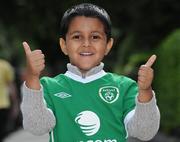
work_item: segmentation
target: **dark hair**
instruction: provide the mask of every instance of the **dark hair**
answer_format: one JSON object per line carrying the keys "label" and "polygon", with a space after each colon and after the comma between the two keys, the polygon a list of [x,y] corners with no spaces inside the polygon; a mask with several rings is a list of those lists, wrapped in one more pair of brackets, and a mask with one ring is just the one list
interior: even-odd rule
{"label": "dark hair", "polygon": [[88,17],[97,18],[102,22],[104,26],[104,30],[107,38],[107,42],[111,37],[111,21],[109,16],[107,12],[102,8],[98,6],[88,3],[83,3],[72,7],[65,12],[62,18],[61,22],[60,33],[60,37],[65,39],[65,37],[68,31],[69,25],[72,19],[77,16],[83,16]]}

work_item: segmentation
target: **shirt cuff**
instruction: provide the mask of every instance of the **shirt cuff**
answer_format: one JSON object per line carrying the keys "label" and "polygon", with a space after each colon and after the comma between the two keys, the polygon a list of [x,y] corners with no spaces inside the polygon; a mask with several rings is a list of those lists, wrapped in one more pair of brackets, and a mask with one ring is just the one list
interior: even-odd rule
{"label": "shirt cuff", "polygon": [[141,112],[141,113],[145,113],[148,112],[148,114],[155,113],[153,112],[157,111],[158,107],[157,109],[156,99],[154,91],[153,90],[153,95],[152,99],[148,102],[144,103],[139,102],[137,96],[136,99],[136,113]]}
{"label": "shirt cuff", "polygon": [[143,106],[153,105],[157,103],[156,102],[155,92],[153,90],[152,94],[153,92],[153,95],[150,101],[146,102],[139,102],[138,97],[137,95],[136,97],[136,105]]}
{"label": "shirt cuff", "polygon": [[41,93],[43,91],[43,87],[40,83],[40,89],[38,90],[32,89],[27,87],[25,80],[22,86],[23,90],[34,93]]}

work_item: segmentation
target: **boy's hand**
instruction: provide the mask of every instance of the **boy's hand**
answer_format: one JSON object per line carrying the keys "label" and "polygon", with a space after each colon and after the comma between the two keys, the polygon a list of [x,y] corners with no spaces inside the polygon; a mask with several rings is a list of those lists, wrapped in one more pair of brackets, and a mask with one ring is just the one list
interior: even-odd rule
{"label": "boy's hand", "polygon": [[156,59],[156,55],[152,55],[148,60],[145,65],[142,65],[139,70],[138,75],[138,81],[139,91],[139,95],[138,97],[139,101],[144,102],[148,102],[152,97],[152,90],[151,86],[153,79],[154,75],[153,73],[153,69],[151,67],[155,61]]}
{"label": "boy's hand", "polygon": [[138,81],[139,89],[142,90],[146,90],[150,88],[151,86],[151,85],[153,78],[154,74],[153,76],[153,69],[151,67],[155,61],[156,59],[156,55],[152,55],[146,63],[146,64],[141,66],[138,73]]}
{"label": "boy's hand", "polygon": [[28,75],[33,77],[34,76],[39,77],[42,70],[44,69],[45,65],[44,55],[41,50],[37,50],[31,51],[31,50],[28,44],[26,43],[28,42],[23,42],[23,46],[25,51],[27,63],[27,71]]}
{"label": "boy's hand", "polygon": [[26,69],[26,84],[29,88],[34,89],[38,89],[40,88],[39,77],[41,73],[41,72],[45,67],[45,62],[44,55],[41,50],[37,50],[31,51],[31,50],[28,44],[26,43],[28,42],[23,42],[23,45],[26,56],[26,60],[27,64]]}

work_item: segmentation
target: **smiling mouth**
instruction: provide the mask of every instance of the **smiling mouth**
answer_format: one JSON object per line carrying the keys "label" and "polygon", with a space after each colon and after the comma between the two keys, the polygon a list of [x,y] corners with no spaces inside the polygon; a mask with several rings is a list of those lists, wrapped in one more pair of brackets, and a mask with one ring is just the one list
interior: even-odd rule
{"label": "smiling mouth", "polygon": [[82,56],[92,56],[93,54],[94,53],[87,52],[83,52],[79,54]]}

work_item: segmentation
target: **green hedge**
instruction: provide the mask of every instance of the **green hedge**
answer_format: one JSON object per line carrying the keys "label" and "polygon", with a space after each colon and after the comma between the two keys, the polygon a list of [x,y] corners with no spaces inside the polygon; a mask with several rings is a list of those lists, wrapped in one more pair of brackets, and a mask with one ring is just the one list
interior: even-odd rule
{"label": "green hedge", "polygon": [[154,68],[155,68],[155,75],[154,86],[158,101],[159,109],[160,107],[161,117],[161,129],[166,132],[170,132],[175,129],[179,127],[180,127],[180,29],[177,29],[177,30],[171,33],[162,43],[157,50],[157,57],[158,55],[157,61]]}

